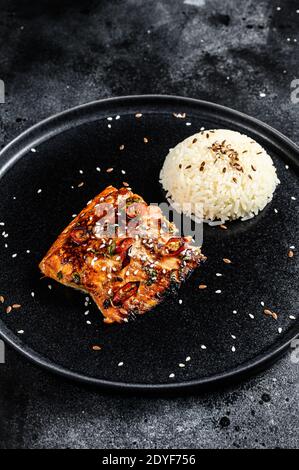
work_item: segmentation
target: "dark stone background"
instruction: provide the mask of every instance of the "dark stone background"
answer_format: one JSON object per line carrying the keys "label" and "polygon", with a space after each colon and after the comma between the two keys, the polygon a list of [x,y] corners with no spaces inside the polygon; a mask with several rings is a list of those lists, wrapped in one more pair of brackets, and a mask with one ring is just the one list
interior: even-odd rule
{"label": "dark stone background", "polygon": [[[160,93],[176,94],[209,100],[241,110],[272,125],[299,144],[299,104],[292,104],[290,97],[292,80],[298,76],[299,2],[294,0],[184,0],[118,0],[86,1],[38,0],[29,2],[0,0],[0,77],[6,83],[6,103],[0,105],[0,142],[2,147],[23,130],[49,115],[79,104],[100,98],[127,94]],[[291,363],[290,353],[269,371],[239,386],[220,391],[174,398],[122,397],[88,389],[53,376],[30,364],[7,347],[6,364],[0,366],[0,448],[52,448],[56,447],[93,448],[133,448],[286,447],[298,448],[298,367]]]}

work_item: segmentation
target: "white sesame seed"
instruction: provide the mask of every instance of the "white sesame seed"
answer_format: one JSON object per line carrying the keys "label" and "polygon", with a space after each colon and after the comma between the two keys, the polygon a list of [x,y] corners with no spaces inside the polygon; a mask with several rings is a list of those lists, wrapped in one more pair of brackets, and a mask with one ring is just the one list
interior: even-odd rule
{"label": "white sesame seed", "polygon": [[79,170],[79,173],[82,174],[84,173],[83,170]]}
{"label": "white sesame seed", "polygon": [[186,126],[191,126],[192,125],[191,122],[186,122]]}
{"label": "white sesame seed", "polygon": [[277,215],[278,211],[276,208],[275,209],[274,207],[274,211]]}
{"label": "white sesame seed", "polygon": [[179,367],[182,368],[186,367],[185,366],[185,364],[183,363],[179,363]]}
{"label": "white sesame seed", "polygon": [[293,320],[297,319],[296,318],[294,315],[290,315],[289,318]]}
{"label": "white sesame seed", "polygon": [[84,312],[84,314],[86,317],[89,313],[89,310],[88,310]]}
{"label": "white sesame seed", "polygon": [[260,92],[259,95],[262,99],[263,98],[267,96],[266,95],[264,92]]}
{"label": "white sesame seed", "polygon": [[174,378],[175,376],[174,372],[173,374],[172,372],[169,376],[169,378]]}
{"label": "white sesame seed", "polygon": [[233,314],[237,314],[237,310],[233,310]]}
{"label": "white sesame seed", "polygon": [[119,362],[118,365],[120,367],[121,367],[125,364],[123,362]]}
{"label": "white sesame seed", "polygon": [[111,127],[111,123],[110,125],[109,123],[107,127],[110,129],[111,129],[112,125]]}
{"label": "white sesame seed", "polygon": [[236,339],[236,336],[232,334],[231,335],[232,339]]}
{"label": "white sesame seed", "polygon": [[200,130],[200,131],[204,131],[205,129],[205,127],[201,127]]}
{"label": "white sesame seed", "polygon": [[285,167],[288,171],[289,168],[289,165],[285,165]]}
{"label": "white sesame seed", "polygon": [[206,349],[207,349],[205,345],[201,345],[201,349],[205,350]]}
{"label": "white sesame seed", "polygon": [[96,167],[96,171],[100,172],[101,171],[100,167]]}
{"label": "white sesame seed", "polygon": [[293,196],[292,195],[291,200],[296,201],[296,197]]}
{"label": "white sesame seed", "polygon": [[24,334],[24,330],[18,330],[17,333],[20,334]]}
{"label": "white sesame seed", "polygon": [[262,305],[264,308],[265,304],[262,300],[260,303],[261,303],[261,307]]}
{"label": "white sesame seed", "polygon": [[37,193],[40,194],[42,191],[42,189],[38,189]]}
{"label": "white sesame seed", "polygon": [[114,118],[117,120],[119,120],[120,119],[120,115],[118,115]]}
{"label": "white sesame seed", "polygon": [[31,292],[32,299],[33,298],[35,297],[35,293],[33,292]]}
{"label": "white sesame seed", "polygon": [[188,355],[185,360],[185,362],[189,362],[191,359],[190,355],[189,357]]}
{"label": "white sesame seed", "polygon": [[29,149],[31,150],[31,152],[35,153],[36,151],[36,149],[34,148]]}
{"label": "white sesame seed", "polygon": [[295,248],[295,246],[293,245],[289,247],[291,248],[290,249],[294,250]]}
{"label": "white sesame seed", "polygon": [[29,254],[30,254],[30,250],[26,250],[26,253]]}
{"label": "white sesame seed", "polygon": [[89,325],[91,325],[91,321],[87,320],[86,323]]}
{"label": "white sesame seed", "polygon": [[253,314],[250,313],[249,316],[252,320],[253,319],[255,318]]}
{"label": "white sesame seed", "polygon": [[235,352],[236,350],[235,346],[231,346],[233,347],[231,348],[232,352]]}
{"label": "white sesame seed", "polygon": [[219,294],[223,291],[219,290],[216,290],[215,293],[217,294]]}
{"label": "white sesame seed", "polygon": [[221,277],[223,275],[220,273],[216,273],[217,278],[218,277]]}
{"label": "white sesame seed", "polygon": [[52,285],[49,284],[48,287],[49,291],[50,290],[52,289]]}
{"label": "white sesame seed", "polygon": [[107,119],[108,121],[112,121],[114,119],[112,117],[108,117]]}
{"label": "white sesame seed", "polygon": [[17,257],[17,253],[13,253],[15,254],[12,254],[12,258],[16,258]]}
{"label": "white sesame seed", "polygon": [[282,332],[282,328],[280,326],[278,329],[278,333],[281,334]]}
{"label": "white sesame seed", "polygon": [[182,299],[179,299],[179,304],[181,305],[183,303]]}
{"label": "white sesame seed", "polygon": [[278,11],[282,10],[280,9],[282,8],[278,6],[276,9]]}
{"label": "white sesame seed", "polygon": [[4,226],[6,224],[4,222],[0,222],[0,226]]}
{"label": "white sesame seed", "polygon": [[122,175],[123,174],[126,174],[126,171],[125,170],[121,170]]}

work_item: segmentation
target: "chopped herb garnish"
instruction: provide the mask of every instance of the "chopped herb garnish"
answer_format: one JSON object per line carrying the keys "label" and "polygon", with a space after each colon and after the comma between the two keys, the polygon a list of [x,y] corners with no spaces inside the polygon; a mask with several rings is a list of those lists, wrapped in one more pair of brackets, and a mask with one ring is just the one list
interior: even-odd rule
{"label": "chopped herb garnish", "polygon": [[110,256],[113,256],[115,253],[116,246],[116,242],[114,239],[111,244],[108,246],[107,251]]}
{"label": "chopped herb garnish", "polygon": [[146,273],[148,274],[148,278],[146,284],[149,286],[156,282],[157,278],[157,271],[155,269],[151,268],[145,268]]}
{"label": "chopped herb garnish", "polygon": [[80,284],[81,278],[80,280],[80,275],[77,273],[73,273],[72,278],[74,283],[79,284]]}
{"label": "chopped herb garnish", "polygon": [[57,273],[57,277],[60,281],[63,277],[63,275],[62,271],[60,271]]}

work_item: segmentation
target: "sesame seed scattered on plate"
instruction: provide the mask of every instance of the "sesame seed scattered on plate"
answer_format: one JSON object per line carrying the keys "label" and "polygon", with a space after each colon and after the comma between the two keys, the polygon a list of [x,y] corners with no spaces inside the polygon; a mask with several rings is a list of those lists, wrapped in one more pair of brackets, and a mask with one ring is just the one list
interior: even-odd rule
{"label": "sesame seed scattered on plate", "polygon": [[40,194],[42,191],[42,189],[38,189],[37,193]]}
{"label": "sesame seed scattered on plate", "polygon": [[85,316],[89,314],[89,310],[88,310],[84,312],[84,314]]}
{"label": "sesame seed scattered on plate", "polygon": [[218,277],[221,277],[223,275],[220,273],[216,273],[217,278]]}
{"label": "sesame seed scattered on plate", "polygon": [[289,317],[291,320],[295,320],[297,318],[293,315],[289,315]]}
{"label": "sesame seed scattered on plate", "polygon": [[24,330],[18,330],[17,333],[20,334],[24,334]]}
{"label": "sesame seed scattered on plate", "polygon": [[121,367],[125,364],[123,362],[119,362],[118,365],[118,367]]}
{"label": "sesame seed scattered on plate", "polygon": [[174,378],[175,376],[174,372],[173,374],[172,372],[169,376],[169,378]]}
{"label": "sesame seed scattered on plate", "polygon": [[234,339],[235,341],[236,337],[236,336],[232,334],[231,335],[232,339]]}
{"label": "sesame seed scattered on plate", "polygon": [[33,298],[35,297],[35,293],[33,292],[31,292],[32,299]]}
{"label": "sesame seed scattered on plate", "polygon": [[296,201],[296,197],[292,196],[291,199],[295,201]]}
{"label": "sesame seed scattered on plate", "polygon": [[201,345],[201,349],[206,350],[208,348],[204,345]]}
{"label": "sesame seed scattered on plate", "polygon": [[34,148],[29,149],[31,150],[31,152],[35,153],[36,151],[36,149]]}
{"label": "sesame seed scattered on plate", "polygon": [[179,304],[181,305],[183,303],[182,299],[179,299]]}
{"label": "sesame seed scattered on plate", "polygon": [[12,254],[12,258],[16,258],[17,257],[17,253],[13,253],[15,254]]}
{"label": "sesame seed scattered on plate", "polygon": [[186,367],[185,366],[185,364],[183,363],[179,363],[179,367],[182,368]]}
{"label": "sesame seed scattered on plate", "polygon": [[231,348],[232,352],[235,352],[236,350],[235,346],[231,346],[233,347]]}
{"label": "sesame seed scattered on plate", "polygon": [[216,294],[220,294],[222,291],[220,289],[218,290],[215,291]]}
{"label": "sesame seed scattered on plate", "polygon": [[189,362],[191,359],[190,355],[189,357],[188,355],[185,360],[185,362]]}
{"label": "sesame seed scattered on plate", "polygon": [[252,320],[253,319],[255,318],[253,314],[250,313],[249,316]]}
{"label": "sesame seed scattered on plate", "polygon": [[237,310],[233,310],[233,314],[237,314]]}
{"label": "sesame seed scattered on plate", "polygon": [[89,325],[91,325],[91,321],[87,320],[86,323]]}
{"label": "sesame seed scattered on plate", "polygon": [[101,171],[100,167],[96,167],[96,171],[100,172]]}
{"label": "sesame seed scattered on plate", "polygon": [[278,333],[281,334],[282,332],[282,328],[280,326],[278,329]]}

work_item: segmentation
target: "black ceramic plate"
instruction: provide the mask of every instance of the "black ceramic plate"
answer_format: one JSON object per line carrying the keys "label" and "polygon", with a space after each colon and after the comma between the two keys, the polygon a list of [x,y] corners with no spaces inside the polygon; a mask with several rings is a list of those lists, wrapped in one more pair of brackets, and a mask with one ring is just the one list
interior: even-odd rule
{"label": "black ceramic plate", "polygon": [[[38,364],[65,376],[98,385],[139,390],[176,389],[215,383],[252,371],[273,361],[298,333],[298,256],[288,257],[289,246],[297,246],[299,223],[298,149],[290,140],[261,122],[237,112],[214,104],[191,99],[162,96],[143,96],[110,99],[81,106],[48,119],[25,132],[3,150],[0,159],[0,195],[2,231],[1,246],[0,295],[5,296],[5,304],[0,307],[0,334],[11,345]],[[205,227],[203,252],[209,257],[207,263],[187,281],[176,297],[172,296],[149,313],[128,324],[107,326],[103,324],[101,315],[94,305],[85,306],[85,295],[40,276],[38,263],[59,233],[87,202],[109,184],[120,186],[124,179],[149,202],[162,202],[166,198],[159,182],[159,173],[168,149],[189,135],[202,128],[228,128],[246,133],[262,144],[273,157],[281,181],[273,200],[259,216],[250,221],[230,223],[227,232],[218,228]],[[278,320],[265,316],[261,302],[278,313]],[[6,314],[6,306],[15,303],[23,307]],[[186,119],[177,119],[172,113],[187,113]],[[197,289],[200,282],[209,286],[205,291]],[[231,265],[222,263],[224,257],[233,260]],[[101,345],[101,351],[92,350],[93,345]],[[104,171],[109,167],[115,168],[111,174]],[[138,120],[134,115],[138,112],[143,114]],[[118,150],[123,143],[126,149]],[[145,145],[144,136],[150,141]]]}

